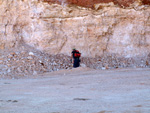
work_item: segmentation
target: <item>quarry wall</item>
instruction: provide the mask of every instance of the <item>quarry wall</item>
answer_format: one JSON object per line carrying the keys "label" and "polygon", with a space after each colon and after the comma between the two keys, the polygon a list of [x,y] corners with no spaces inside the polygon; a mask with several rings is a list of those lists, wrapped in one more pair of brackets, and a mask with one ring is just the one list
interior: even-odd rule
{"label": "quarry wall", "polygon": [[[82,54],[82,56],[93,57],[99,56],[105,54],[105,53],[116,54],[119,56],[129,57],[144,56],[150,54],[150,9],[149,5],[143,5],[138,2],[126,8],[119,7],[119,6],[108,0],[108,4],[103,3],[99,4],[99,3],[95,1],[95,4],[92,4],[92,8],[81,7],[76,5],[65,4],[51,4],[47,1],[33,0],[0,0],[0,11],[1,9],[0,18],[0,50],[11,48],[18,46],[23,43],[50,54],[57,54],[62,53],[66,55],[70,55],[72,48],[76,48],[80,50]],[[73,0],[69,2],[75,3]]]}

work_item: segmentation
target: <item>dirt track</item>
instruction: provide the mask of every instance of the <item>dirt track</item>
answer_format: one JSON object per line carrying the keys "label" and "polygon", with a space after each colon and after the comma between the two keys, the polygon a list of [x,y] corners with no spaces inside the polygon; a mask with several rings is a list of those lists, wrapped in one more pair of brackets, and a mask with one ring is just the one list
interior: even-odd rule
{"label": "dirt track", "polygon": [[86,68],[76,68],[78,69],[67,70],[63,70],[56,72],[51,73],[47,73],[44,75],[37,76],[33,76],[29,78],[19,79],[0,79],[0,113],[150,113],[150,68],[138,69],[128,69],[106,70],[93,70]]}

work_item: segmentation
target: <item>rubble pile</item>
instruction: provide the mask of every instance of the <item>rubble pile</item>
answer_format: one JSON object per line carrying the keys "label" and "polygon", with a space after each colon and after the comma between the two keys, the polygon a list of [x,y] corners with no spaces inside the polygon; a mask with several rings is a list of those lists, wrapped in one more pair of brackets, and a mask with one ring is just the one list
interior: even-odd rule
{"label": "rubble pile", "polygon": [[[20,47],[21,48],[0,52],[0,78],[14,78],[23,77],[34,76],[40,74],[44,74],[42,73],[57,71],[63,69],[72,69],[72,64],[70,60],[70,56],[65,55],[63,54],[51,55],[47,53],[42,52],[32,48]],[[131,67],[142,68],[149,67],[150,61],[150,53],[147,57],[133,58],[120,58],[116,56],[118,55],[112,54],[104,54],[106,55],[95,57],[96,58],[85,57],[81,57],[81,66],[87,67],[95,69],[107,69],[122,68]]]}
{"label": "rubble pile", "polygon": [[138,57],[133,58],[135,57],[130,58],[132,57],[127,58],[123,57],[118,57],[117,54],[104,54],[103,56],[99,56],[95,58],[82,58],[82,62],[85,62],[83,63],[87,65],[85,66],[95,69],[109,69],[124,68],[129,68],[127,67],[134,68],[143,68],[150,67],[150,53],[148,56]]}
{"label": "rubble pile", "polygon": [[41,74],[47,72],[57,71],[61,69],[71,69],[72,67],[69,56],[61,55],[63,54],[55,55],[50,55],[46,53],[41,52],[37,50],[33,50],[22,49],[24,50],[11,51],[10,53],[1,55],[0,58],[0,78],[11,77],[11,78],[15,78],[18,76],[27,76]]}

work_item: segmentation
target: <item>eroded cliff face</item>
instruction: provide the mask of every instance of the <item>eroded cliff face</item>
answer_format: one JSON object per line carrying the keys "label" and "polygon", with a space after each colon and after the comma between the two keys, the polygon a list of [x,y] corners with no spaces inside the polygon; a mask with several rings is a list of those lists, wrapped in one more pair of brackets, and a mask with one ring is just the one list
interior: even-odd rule
{"label": "eroded cliff face", "polygon": [[118,6],[111,2],[108,4],[95,4],[93,9],[71,5],[65,4],[61,5],[57,4],[51,4],[38,0],[0,0],[0,11],[1,9],[0,18],[0,49],[6,49],[18,46],[21,44],[26,44],[43,51],[52,54],[56,54],[63,53],[69,56],[71,51],[74,47],[80,50],[82,54],[82,56],[93,57],[102,55],[106,53],[117,54],[118,56],[131,57],[141,56],[148,55],[150,50],[150,7],[147,5],[142,5],[137,3],[125,9]]}

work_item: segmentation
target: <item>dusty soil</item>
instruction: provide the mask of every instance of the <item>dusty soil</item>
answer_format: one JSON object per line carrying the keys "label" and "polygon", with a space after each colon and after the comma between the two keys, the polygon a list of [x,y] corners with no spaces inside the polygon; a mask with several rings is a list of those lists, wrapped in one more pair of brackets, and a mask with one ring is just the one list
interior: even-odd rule
{"label": "dusty soil", "polygon": [[0,113],[149,113],[150,111],[150,69],[148,68],[117,69],[111,70],[96,70],[82,67],[74,69],[66,70],[60,70],[60,71],[43,74],[37,76],[35,75],[29,78],[13,79],[0,79]]}

